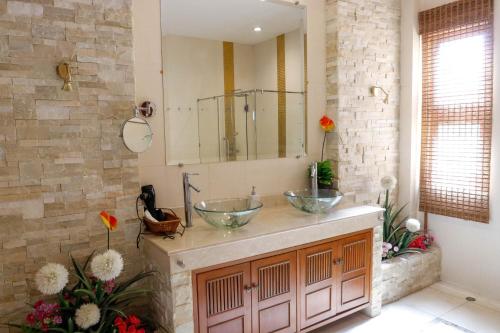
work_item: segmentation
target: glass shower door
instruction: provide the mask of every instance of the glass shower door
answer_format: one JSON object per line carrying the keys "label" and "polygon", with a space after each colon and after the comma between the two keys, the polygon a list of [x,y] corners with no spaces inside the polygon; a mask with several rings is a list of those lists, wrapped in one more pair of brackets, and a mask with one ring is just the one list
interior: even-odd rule
{"label": "glass shower door", "polygon": [[211,98],[198,101],[198,122],[199,144],[199,154],[201,163],[212,163],[221,161],[222,150],[220,132],[221,134],[221,119],[220,114],[221,110],[220,105],[221,103],[220,98]]}
{"label": "glass shower door", "polygon": [[234,101],[235,129],[236,159],[239,160],[252,160],[256,159],[256,138],[255,131],[256,133],[255,114],[255,96],[254,92],[246,92],[241,94],[235,95]]}

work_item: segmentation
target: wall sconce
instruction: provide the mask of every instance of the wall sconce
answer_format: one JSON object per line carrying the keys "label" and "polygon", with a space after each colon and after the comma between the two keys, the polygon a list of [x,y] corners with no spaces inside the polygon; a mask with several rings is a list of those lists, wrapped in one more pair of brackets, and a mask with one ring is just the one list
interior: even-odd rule
{"label": "wall sconce", "polygon": [[370,88],[370,92],[372,97],[379,97],[382,93],[384,96],[384,100],[382,101],[386,104],[389,104],[389,93],[379,86],[371,86]]}
{"label": "wall sconce", "polygon": [[72,91],[72,79],[70,71],[69,64],[65,62],[61,63],[57,66],[57,72],[58,76],[62,78],[64,80],[64,84],[62,88],[62,90],[67,91]]}

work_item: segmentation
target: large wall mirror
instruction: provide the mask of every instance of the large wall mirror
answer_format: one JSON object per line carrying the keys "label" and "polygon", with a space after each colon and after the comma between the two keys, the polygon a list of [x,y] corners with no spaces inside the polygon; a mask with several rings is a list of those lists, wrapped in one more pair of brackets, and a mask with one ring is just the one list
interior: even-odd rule
{"label": "large wall mirror", "polygon": [[288,1],[257,0],[162,0],[162,45],[164,80],[164,106],[168,165],[192,164],[304,156],[306,150],[307,60],[306,8]]}

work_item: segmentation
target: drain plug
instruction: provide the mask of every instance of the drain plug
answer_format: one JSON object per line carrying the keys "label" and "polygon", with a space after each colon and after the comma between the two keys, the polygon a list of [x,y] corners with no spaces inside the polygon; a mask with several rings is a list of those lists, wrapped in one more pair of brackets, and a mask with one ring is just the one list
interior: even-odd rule
{"label": "drain plug", "polygon": [[467,299],[466,300],[470,302],[475,302],[476,300],[476,298],[469,296],[465,298]]}

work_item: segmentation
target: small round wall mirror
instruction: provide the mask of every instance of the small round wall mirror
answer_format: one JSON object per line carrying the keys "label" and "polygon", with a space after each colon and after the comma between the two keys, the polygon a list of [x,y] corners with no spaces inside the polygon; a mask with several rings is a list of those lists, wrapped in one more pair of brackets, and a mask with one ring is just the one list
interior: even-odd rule
{"label": "small round wall mirror", "polygon": [[136,153],[140,153],[145,151],[151,146],[153,133],[151,127],[147,121],[138,117],[134,117],[129,119],[123,124],[122,129],[122,136],[125,146],[131,151]]}

